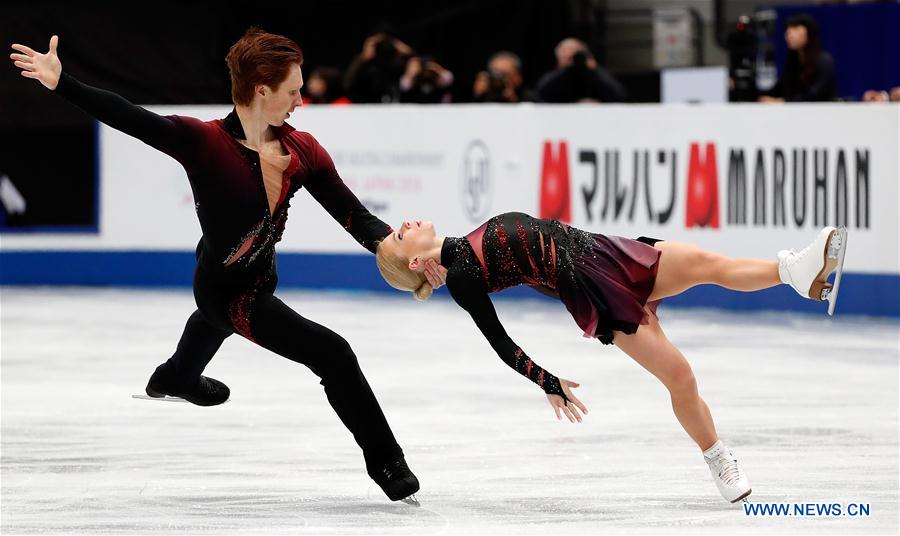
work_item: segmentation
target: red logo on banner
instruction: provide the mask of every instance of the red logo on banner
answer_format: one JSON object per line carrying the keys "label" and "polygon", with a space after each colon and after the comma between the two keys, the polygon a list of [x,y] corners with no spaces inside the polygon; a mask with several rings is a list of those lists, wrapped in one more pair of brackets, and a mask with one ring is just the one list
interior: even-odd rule
{"label": "red logo on banner", "polygon": [[540,194],[539,217],[543,219],[557,219],[567,223],[571,221],[570,177],[569,172],[567,142],[563,141],[559,143],[558,150],[554,156],[553,145],[548,141],[544,143],[542,163]]}
{"label": "red logo on banner", "polygon": [[715,145],[711,143],[706,144],[705,154],[701,155],[699,143],[691,143],[687,184],[686,227],[690,228],[696,226],[704,227],[719,228],[718,187],[717,165]]}

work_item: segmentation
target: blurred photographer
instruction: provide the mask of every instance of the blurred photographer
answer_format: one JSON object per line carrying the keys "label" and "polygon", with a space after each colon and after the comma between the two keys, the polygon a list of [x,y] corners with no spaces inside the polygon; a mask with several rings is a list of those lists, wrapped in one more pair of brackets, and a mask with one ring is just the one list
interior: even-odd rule
{"label": "blurred photographer", "polygon": [[400,98],[400,79],[404,72],[408,60],[413,54],[413,49],[386,31],[379,31],[365,39],[361,53],[351,63],[345,75],[344,84],[345,92],[352,102],[363,103],[379,103],[398,102]]}
{"label": "blurred photographer", "polygon": [[567,38],[560,42],[555,49],[558,69],[543,76],[537,87],[538,98],[541,102],[560,103],[589,102],[627,102],[627,96],[623,86],[605,69],[599,66],[585,43],[577,39]]}
{"label": "blurred photographer", "polygon": [[447,103],[451,101],[450,88],[454,80],[453,74],[428,56],[414,56],[407,61],[405,72],[399,81],[400,101],[406,103]]}
{"label": "blurred photographer", "polygon": [[514,53],[507,51],[500,51],[491,56],[488,62],[487,70],[479,72],[476,77],[473,87],[472,97],[475,102],[488,102],[515,103],[534,99],[524,89],[523,85],[522,66],[520,58]]}
{"label": "blurred photographer", "polygon": [[304,104],[333,104],[338,105],[349,104],[350,102],[342,93],[342,76],[340,70],[334,67],[325,66],[317,68],[307,78],[303,87],[304,98]]}

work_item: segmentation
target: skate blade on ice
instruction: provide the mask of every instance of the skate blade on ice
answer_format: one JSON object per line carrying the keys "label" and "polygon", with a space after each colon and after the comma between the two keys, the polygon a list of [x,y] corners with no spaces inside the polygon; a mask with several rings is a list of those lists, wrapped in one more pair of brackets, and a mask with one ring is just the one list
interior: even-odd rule
{"label": "skate blade on ice", "polygon": [[415,507],[420,507],[421,505],[417,498],[416,498],[415,494],[413,494],[405,498],[401,499],[400,500],[400,501]]}
{"label": "skate blade on ice", "polygon": [[846,227],[840,227],[834,233],[829,242],[826,255],[830,259],[838,261],[834,270],[835,276],[832,286],[827,288],[822,289],[820,299],[829,301],[828,314],[833,316],[838,296],[842,275],[842,271],[846,252],[848,235]]}
{"label": "skate blade on ice", "polygon": [[152,397],[148,395],[144,394],[133,394],[132,397],[134,399],[139,399],[155,401],[176,402],[180,402],[187,403],[188,401],[182,398],[178,397],[165,396],[163,397]]}

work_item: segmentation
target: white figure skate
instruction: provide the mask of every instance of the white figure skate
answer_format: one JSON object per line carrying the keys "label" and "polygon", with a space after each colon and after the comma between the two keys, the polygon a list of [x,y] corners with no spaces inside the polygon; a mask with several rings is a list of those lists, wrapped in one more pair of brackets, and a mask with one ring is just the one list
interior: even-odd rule
{"label": "white figure skate", "polygon": [[724,498],[732,504],[742,500],[746,500],[752,491],[749,481],[732,451],[718,440],[713,446],[706,450],[703,454],[718,489]]}
{"label": "white figure skate", "polygon": [[[847,228],[824,227],[809,246],[798,252],[791,250],[778,251],[779,273],[782,282],[789,285],[802,296],[813,300],[829,302],[828,314],[833,315],[838,295],[847,243]],[[834,283],[828,283],[828,276],[835,271]]]}

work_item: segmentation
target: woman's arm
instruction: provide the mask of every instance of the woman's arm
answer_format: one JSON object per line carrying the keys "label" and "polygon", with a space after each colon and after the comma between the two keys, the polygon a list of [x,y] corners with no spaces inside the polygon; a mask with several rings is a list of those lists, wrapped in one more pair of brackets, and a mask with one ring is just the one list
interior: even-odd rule
{"label": "woman's arm", "polygon": [[58,36],[52,36],[47,54],[41,54],[24,45],[14,43],[11,47],[21,53],[10,54],[16,66],[20,68],[22,76],[38,80],[45,86],[79,107],[100,121],[182,161],[189,144],[190,123],[199,123],[199,121],[175,116],[163,117],[131,103],[115,93],[90,86],[79,81],[62,70],[61,62],[57,54]]}
{"label": "woman's arm", "polygon": [[498,318],[494,307],[487,293],[475,287],[475,283],[467,280],[463,275],[451,273],[448,277],[447,285],[454,300],[468,312],[481,332],[504,363],[542,388],[547,395],[558,416],[561,409],[571,420],[581,421],[581,417],[574,407],[586,413],[588,409],[570,392],[570,387],[578,387],[575,383],[560,379],[537,364],[510,338]]}

